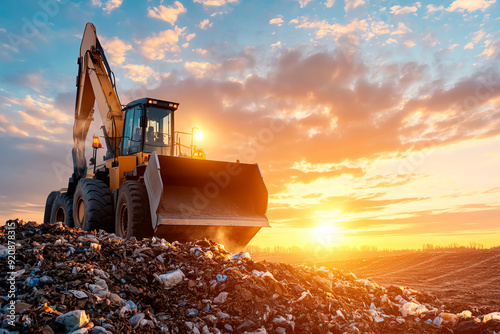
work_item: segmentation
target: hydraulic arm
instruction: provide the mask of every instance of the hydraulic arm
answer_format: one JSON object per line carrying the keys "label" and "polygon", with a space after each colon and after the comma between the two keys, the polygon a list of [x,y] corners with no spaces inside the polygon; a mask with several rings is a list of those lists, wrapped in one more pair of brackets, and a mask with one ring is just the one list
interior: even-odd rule
{"label": "hydraulic arm", "polygon": [[108,151],[116,158],[119,154],[119,147],[122,134],[123,120],[123,113],[114,82],[114,76],[109,66],[103,50],[97,37],[95,26],[91,23],[87,23],[82,40],[80,50],[80,56],[78,60],[79,69],[77,79],[77,94],[75,110],[75,121],[73,131],[74,146],[73,151],[74,168],[75,176],[79,179],[85,177],[86,172],[85,141],[91,122],[93,121],[94,111],[93,107],[96,101],[103,124]]}

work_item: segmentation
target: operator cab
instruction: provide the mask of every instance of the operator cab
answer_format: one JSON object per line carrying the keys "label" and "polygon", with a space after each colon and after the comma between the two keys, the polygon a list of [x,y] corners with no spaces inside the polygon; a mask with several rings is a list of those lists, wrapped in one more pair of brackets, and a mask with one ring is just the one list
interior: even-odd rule
{"label": "operator cab", "polygon": [[123,110],[124,114],[123,131],[123,138],[120,149],[120,155],[125,156],[141,152],[150,153],[155,152],[159,155],[174,155],[174,112],[178,107],[178,103],[148,98],[143,98],[130,102]]}

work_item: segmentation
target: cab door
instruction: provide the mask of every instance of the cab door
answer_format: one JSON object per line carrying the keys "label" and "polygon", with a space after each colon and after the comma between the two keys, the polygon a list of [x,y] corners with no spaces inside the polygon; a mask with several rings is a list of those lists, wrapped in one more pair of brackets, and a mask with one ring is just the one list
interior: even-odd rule
{"label": "cab door", "polygon": [[122,142],[120,155],[124,156],[140,152],[144,149],[143,148],[144,128],[141,123],[141,121],[143,114],[143,109],[141,105],[136,106],[126,110],[124,118],[125,118],[123,132],[123,138]]}

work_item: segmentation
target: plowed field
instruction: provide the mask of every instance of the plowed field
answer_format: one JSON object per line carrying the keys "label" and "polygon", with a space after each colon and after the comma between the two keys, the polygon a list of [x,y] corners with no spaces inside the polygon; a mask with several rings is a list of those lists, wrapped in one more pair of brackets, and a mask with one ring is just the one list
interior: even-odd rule
{"label": "plowed field", "polygon": [[450,252],[430,252],[414,253],[395,256],[389,256],[361,259],[338,261],[327,261],[320,264],[354,272],[360,278],[371,278],[380,285],[386,286],[390,285],[405,286],[432,293],[440,298],[448,306],[463,310],[467,305],[470,310],[474,307],[490,309],[496,311],[500,311],[500,250],[496,249],[486,250],[456,251]]}

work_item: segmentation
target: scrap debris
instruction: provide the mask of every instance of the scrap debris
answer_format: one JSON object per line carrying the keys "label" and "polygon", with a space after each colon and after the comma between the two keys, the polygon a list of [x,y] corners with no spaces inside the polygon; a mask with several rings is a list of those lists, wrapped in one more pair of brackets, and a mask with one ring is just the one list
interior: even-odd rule
{"label": "scrap debris", "polygon": [[[15,222],[15,268],[8,269],[9,244],[5,227],[0,228],[0,260],[3,278],[0,284],[1,306],[0,315],[2,320],[0,333],[73,333],[77,334],[144,333],[362,333],[500,333],[500,312],[480,314],[466,310],[458,314],[449,312],[444,304],[433,295],[403,287],[383,287],[368,279],[359,279],[353,274],[342,270],[252,260],[249,253],[230,254],[222,245],[206,240],[182,244],[177,242],[169,243],[162,239],[125,240],[103,231],[90,233],[58,224],[38,224],[34,222],[9,221],[11,226]],[[15,293],[10,292],[9,279],[15,279]],[[15,310],[9,307],[15,294]]]}

